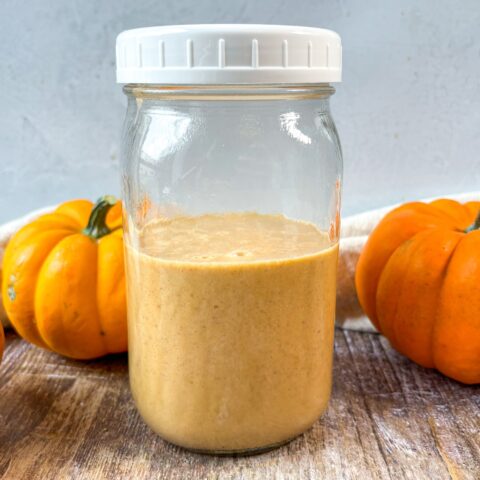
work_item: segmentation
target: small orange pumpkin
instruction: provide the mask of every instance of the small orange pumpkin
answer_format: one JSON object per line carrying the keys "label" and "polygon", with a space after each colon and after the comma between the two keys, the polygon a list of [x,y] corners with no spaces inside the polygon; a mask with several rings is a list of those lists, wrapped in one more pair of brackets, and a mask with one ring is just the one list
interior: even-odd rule
{"label": "small orange pumpkin", "polygon": [[127,350],[126,302],[120,203],[109,195],[101,198],[93,208],[91,201],[77,200],[67,202],[58,207],[53,213],[44,215],[19,230],[11,239],[5,251],[3,262],[2,298],[7,315],[14,328],[24,339],[36,345],[75,359],[90,359]]}
{"label": "small orange pumpkin", "polygon": [[480,202],[470,202],[463,204],[447,199],[441,199],[428,203],[416,202],[404,204],[386,215],[371,234],[358,261],[355,280],[359,301],[365,312],[380,332],[387,337],[394,348],[422,366],[437,369],[444,374],[463,383],[472,384],[480,382]]}
{"label": "small orange pumpkin", "polygon": [[5,340],[3,327],[1,323],[0,324],[0,362],[1,362],[3,355]]}

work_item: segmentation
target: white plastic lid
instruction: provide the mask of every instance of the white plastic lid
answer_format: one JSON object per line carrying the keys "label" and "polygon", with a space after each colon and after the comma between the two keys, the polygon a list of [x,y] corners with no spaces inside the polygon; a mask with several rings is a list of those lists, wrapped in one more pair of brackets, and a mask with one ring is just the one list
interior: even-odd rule
{"label": "white plastic lid", "polygon": [[210,84],[303,84],[340,82],[342,57],[341,40],[338,34],[329,30],[309,27],[237,24],[213,25],[195,25],[150,27],[124,31],[116,39],[117,83],[205,85]]}

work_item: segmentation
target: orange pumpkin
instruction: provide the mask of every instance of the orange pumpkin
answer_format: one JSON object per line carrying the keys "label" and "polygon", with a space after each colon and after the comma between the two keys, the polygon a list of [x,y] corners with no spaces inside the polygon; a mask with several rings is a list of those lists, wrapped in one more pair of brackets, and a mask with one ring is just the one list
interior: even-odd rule
{"label": "orange pumpkin", "polygon": [[1,362],[3,355],[5,339],[4,334],[3,327],[1,323],[0,324],[0,362]]}
{"label": "orange pumpkin", "polygon": [[19,230],[12,238],[6,248],[3,261],[2,298],[7,315],[15,330],[26,340],[36,345],[75,359],[89,359],[127,350],[126,302],[121,221],[121,207],[111,195],[101,198],[93,208],[91,201],[77,200],[67,202],[58,207],[53,213],[44,215]]}
{"label": "orange pumpkin", "polygon": [[471,384],[480,383],[480,202],[470,202],[463,204],[447,199],[441,199],[428,203],[416,202],[404,204],[386,215],[371,234],[358,261],[355,280],[359,301],[365,312],[380,332],[387,337],[394,348],[422,366],[437,369],[444,374],[461,382]]}

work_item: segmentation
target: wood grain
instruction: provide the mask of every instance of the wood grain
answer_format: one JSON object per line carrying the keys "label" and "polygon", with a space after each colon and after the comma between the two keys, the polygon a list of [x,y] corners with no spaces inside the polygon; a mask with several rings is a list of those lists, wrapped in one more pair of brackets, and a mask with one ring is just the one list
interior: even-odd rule
{"label": "wood grain", "polygon": [[190,453],[166,443],[149,430],[136,412],[129,392],[126,356],[118,356],[92,362],[74,362],[26,344],[12,333],[8,334],[6,355],[0,369],[0,479],[281,479],[472,479],[480,479],[480,388],[465,386],[417,366],[395,353],[380,335],[336,330],[336,340],[333,395],[326,415],[309,431],[286,446],[265,454],[249,457],[212,457]]}

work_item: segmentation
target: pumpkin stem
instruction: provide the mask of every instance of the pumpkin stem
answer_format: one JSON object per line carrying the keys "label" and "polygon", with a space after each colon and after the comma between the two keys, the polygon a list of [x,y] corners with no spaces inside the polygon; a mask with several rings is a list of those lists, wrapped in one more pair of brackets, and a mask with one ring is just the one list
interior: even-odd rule
{"label": "pumpkin stem", "polygon": [[468,227],[465,231],[467,233],[468,233],[474,230],[480,229],[480,212],[479,212],[473,224]]}
{"label": "pumpkin stem", "polygon": [[93,208],[86,228],[81,232],[84,234],[95,240],[97,240],[113,231],[106,225],[106,217],[110,209],[117,201],[115,197],[111,195],[105,195],[99,199]]}

